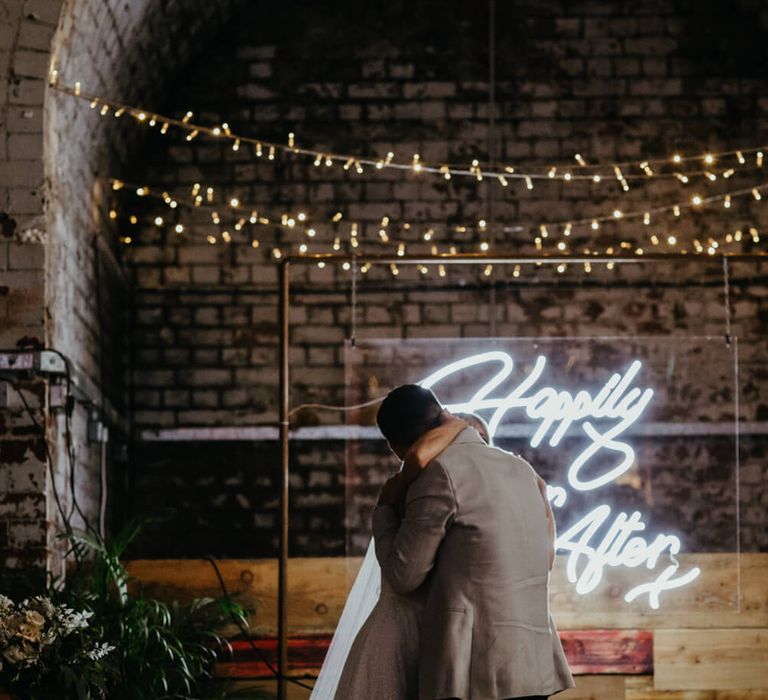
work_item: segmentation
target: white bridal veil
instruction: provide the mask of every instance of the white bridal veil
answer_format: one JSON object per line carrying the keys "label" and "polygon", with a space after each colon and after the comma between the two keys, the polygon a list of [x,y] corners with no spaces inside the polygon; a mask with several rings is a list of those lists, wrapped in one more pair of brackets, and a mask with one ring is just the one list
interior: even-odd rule
{"label": "white bridal veil", "polygon": [[381,572],[375,553],[374,541],[371,540],[365,557],[346,602],[316,683],[309,700],[333,700],[343,668],[355,638],[358,632],[378,601],[381,587]]}

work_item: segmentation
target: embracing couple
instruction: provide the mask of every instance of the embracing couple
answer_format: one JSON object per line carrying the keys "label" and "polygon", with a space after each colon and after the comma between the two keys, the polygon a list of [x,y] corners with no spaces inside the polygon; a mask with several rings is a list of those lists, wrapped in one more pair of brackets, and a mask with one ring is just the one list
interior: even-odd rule
{"label": "embracing couple", "polygon": [[[554,560],[554,521],[546,494],[546,485],[525,460],[491,446],[486,425],[478,416],[455,417],[444,411],[433,393],[416,385],[404,385],[392,391],[383,402],[376,418],[381,431],[403,466],[383,487],[373,518],[374,547],[382,577],[360,594],[360,574],[341,619],[350,633],[350,607],[365,609],[365,599],[374,588],[375,604],[362,625],[356,624],[346,649],[338,631],[312,697],[342,700],[498,700],[512,698],[542,699],[574,685],[548,606],[548,580]],[[372,551],[366,559],[375,567]]]}

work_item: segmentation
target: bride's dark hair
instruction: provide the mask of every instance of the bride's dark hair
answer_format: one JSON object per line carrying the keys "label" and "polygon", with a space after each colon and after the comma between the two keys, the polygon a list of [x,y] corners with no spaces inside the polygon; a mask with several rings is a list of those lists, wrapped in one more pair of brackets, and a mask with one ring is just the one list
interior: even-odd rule
{"label": "bride's dark hair", "polygon": [[432,391],[413,384],[407,384],[398,387],[390,392],[381,404],[377,416],[377,423],[384,437],[393,445],[398,445],[408,448],[426,432],[439,425],[442,407]]}

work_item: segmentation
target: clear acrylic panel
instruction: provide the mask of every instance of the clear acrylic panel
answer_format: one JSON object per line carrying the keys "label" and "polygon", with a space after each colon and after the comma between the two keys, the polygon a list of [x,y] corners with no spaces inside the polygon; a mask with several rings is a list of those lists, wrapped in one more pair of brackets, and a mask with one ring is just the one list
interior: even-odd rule
{"label": "clear acrylic panel", "polygon": [[[720,337],[567,338],[359,340],[345,348],[347,423],[346,477],[347,551],[351,558],[362,556],[370,540],[371,516],[380,486],[399,466],[375,427],[376,404],[353,409],[383,395],[397,385],[410,382],[429,386],[450,410],[476,412],[488,422],[496,446],[525,457],[546,480],[558,527],[558,563],[552,578],[553,606],[596,612],[710,612],[738,610],[738,517],[737,348]],[[356,559],[351,559],[350,576],[354,576]]]}

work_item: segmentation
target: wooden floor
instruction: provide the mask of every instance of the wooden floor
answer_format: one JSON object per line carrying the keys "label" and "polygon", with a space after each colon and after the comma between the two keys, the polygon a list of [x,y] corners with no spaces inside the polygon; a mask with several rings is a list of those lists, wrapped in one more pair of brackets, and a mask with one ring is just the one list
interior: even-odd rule
{"label": "wooden floor", "polygon": [[[684,567],[699,565],[703,571],[697,586],[670,592],[666,609],[659,613],[650,612],[639,604],[627,605],[622,598],[628,587],[627,571],[610,570],[601,585],[587,598],[577,596],[564,576],[565,562],[557,562],[551,586],[552,611],[576,678],[577,688],[556,696],[565,700],[768,700],[768,554],[698,554],[679,557]],[[301,676],[316,675],[360,561],[351,558],[291,559],[289,566],[289,626],[291,630],[291,673]],[[228,588],[256,610],[250,619],[255,643],[274,659],[276,616],[276,562],[272,560],[223,560],[218,562]],[[201,560],[146,560],[130,562],[129,569],[147,592],[160,598],[186,600],[203,595],[218,595],[220,591],[211,563]],[[267,679],[270,673],[248,642],[237,643],[235,658],[221,664],[220,673],[253,685],[255,675]],[[293,685],[289,696],[296,700],[309,697],[309,691]]]}

